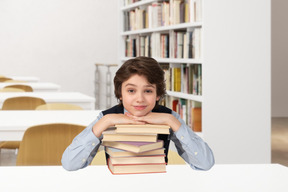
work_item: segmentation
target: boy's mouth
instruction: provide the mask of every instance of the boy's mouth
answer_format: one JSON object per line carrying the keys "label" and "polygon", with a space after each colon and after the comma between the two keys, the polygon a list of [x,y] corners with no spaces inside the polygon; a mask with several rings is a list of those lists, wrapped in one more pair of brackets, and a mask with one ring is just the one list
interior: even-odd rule
{"label": "boy's mouth", "polygon": [[145,106],[134,106],[134,109],[139,110],[143,110],[147,107]]}

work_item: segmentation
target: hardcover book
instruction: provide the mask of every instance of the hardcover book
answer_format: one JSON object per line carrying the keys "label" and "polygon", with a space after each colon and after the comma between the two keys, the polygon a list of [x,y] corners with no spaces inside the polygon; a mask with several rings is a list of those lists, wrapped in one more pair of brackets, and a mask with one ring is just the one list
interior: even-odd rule
{"label": "hardcover book", "polygon": [[128,124],[130,125],[115,125],[117,134],[118,133],[139,133],[144,134],[148,133],[153,134],[168,134],[170,133],[169,130],[170,127],[166,125],[153,125],[149,124],[139,125],[132,125]]}
{"label": "hardcover book", "polygon": [[166,173],[166,163],[147,164],[113,164],[109,157],[108,162],[108,167],[112,174],[134,174],[151,173]]}
{"label": "hardcover book", "polygon": [[157,155],[153,156],[147,156],[129,157],[112,157],[110,156],[111,163],[114,164],[121,164],[125,165],[130,164],[150,164],[161,163],[165,163],[165,155]]}
{"label": "hardcover book", "polygon": [[133,141],[150,142],[156,142],[157,140],[157,134],[130,134],[116,133],[116,131],[114,130],[107,130],[102,133],[103,137],[102,141]]}
{"label": "hardcover book", "polygon": [[104,146],[120,149],[136,153],[139,153],[149,151],[156,149],[163,148],[163,141],[161,140],[156,141],[158,142],[143,142],[135,141],[137,142],[123,141],[103,141],[102,144]]}
{"label": "hardcover book", "polygon": [[139,153],[135,153],[130,151],[123,150],[110,147],[105,147],[105,150],[107,154],[109,154],[110,157],[130,157],[128,156],[133,157],[140,156],[157,155],[164,155],[164,148],[157,149],[149,151]]}

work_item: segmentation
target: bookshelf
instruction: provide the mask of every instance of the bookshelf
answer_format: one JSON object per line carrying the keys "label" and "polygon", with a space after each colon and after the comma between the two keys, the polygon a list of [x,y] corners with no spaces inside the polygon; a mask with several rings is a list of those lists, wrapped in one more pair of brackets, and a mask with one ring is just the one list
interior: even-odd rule
{"label": "bookshelf", "polygon": [[[195,131],[193,121],[192,108],[201,108],[203,100],[202,91],[202,73],[203,69],[202,54],[202,39],[201,35],[202,25],[202,12],[201,7],[202,0],[142,0],[138,1],[132,0],[120,0],[120,59],[121,63],[133,57],[140,56],[147,56],[155,58],[165,70],[166,75],[167,95],[163,104],[178,112],[190,127]],[[202,132],[197,127],[197,134],[203,136]],[[202,116],[202,112],[196,116]],[[174,104],[177,99],[177,105]]]}
{"label": "bookshelf", "polygon": [[168,33],[173,30],[181,30],[189,28],[198,27],[202,29],[201,49],[203,57],[195,59],[171,58],[165,58],[155,57],[159,63],[168,64],[172,66],[176,64],[202,64],[203,94],[198,96],[178,92],[168,91],[168,94],[190,100],[195,100],[200,102],[202,106],[202,136],[212,149],[217,163],[271,163],[270,138],[271,125],[270,106],[270,77],[271,44],[270,40],[271,34],[271,8],[270,1],[266,0],[262,1],[249,1],[249,6],[241,0],[235,1],[212,1],[202,0],[202,20],[197,22],[183,23],[166,26],[158,26],[154,28],[148,28],[129,31],[123,29],[124,23],[123,11],[131,10],[137,7],[143,7],[158,1],[141,1],[124,6],[124,1],[122,0],[118,3],[119,17],[119,57],[120,63],[130,58],[125,55],[125,42],[123,38],[128,35],[133,36],[140,35],[144,35],[155,32]]}

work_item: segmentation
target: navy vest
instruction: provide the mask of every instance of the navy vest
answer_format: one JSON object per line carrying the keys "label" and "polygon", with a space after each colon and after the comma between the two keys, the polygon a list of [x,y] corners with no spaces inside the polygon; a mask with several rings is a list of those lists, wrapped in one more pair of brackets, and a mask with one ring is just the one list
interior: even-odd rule
{"label": "navy vest", "polygon": [[[164,149],[165,155],[165,162],[168,163],[168,151],[170,142],[170,138],[169,135],[163,134],[158,134],[158,140],[163,140],[165,151]],[[122,114],[124,113],[124,109],[123,105],[117,105],[113,107],[104,111],[102,111],[103,115],[110,114],[120,113]],[[157,105],[152,111],[152,112],[161,113],[167,113],[171,114],[172,112],[172,110],[166,107],[159,105]],[[109,156],[106,152],[106,160],[107,160]]]}

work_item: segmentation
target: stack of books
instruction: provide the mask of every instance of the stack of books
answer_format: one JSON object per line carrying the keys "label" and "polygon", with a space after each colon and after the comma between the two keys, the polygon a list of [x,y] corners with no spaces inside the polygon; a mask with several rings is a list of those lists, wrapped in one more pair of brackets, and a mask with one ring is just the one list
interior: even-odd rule
{"label": "stack of books", "polygon": [[103,132],[103,136],[102,145],[105,146],[105,151],[109,156],[107,164],[109,169],[112,174],[127,174],[150,173],[161,173],[166,172],[165,154],[163,146],[164,144],[162,140],[157,140],[158,134],[169,134],[169,126],[165,125],[153,125],[149,124],[141,125],[130,125],[116,125],[114,127]]}

